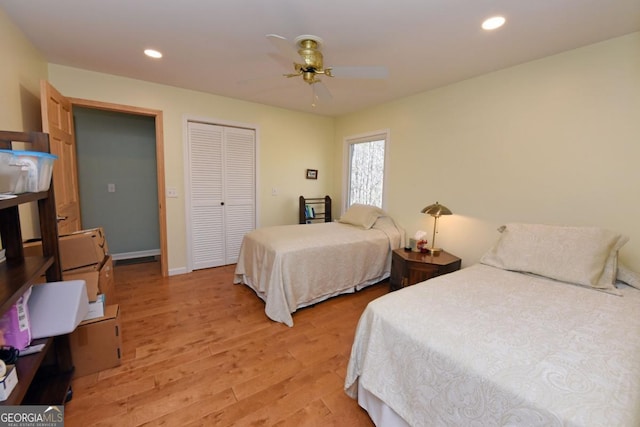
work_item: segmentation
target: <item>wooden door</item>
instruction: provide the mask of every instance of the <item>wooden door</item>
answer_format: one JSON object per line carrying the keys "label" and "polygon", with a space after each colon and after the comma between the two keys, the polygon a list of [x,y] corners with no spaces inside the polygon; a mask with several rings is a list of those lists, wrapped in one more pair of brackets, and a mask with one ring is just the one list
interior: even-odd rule
{"label": "wooden door", "polygon": [[46,81],[42,80],[41,85],[41,103],[43,131],[49,134],[51,153],[57,155],[58,159],[54,162],[53,180],[58,220],[58,230],[60,235],[67,234],[81,229],[81,224],[75,138],[71,102]]}

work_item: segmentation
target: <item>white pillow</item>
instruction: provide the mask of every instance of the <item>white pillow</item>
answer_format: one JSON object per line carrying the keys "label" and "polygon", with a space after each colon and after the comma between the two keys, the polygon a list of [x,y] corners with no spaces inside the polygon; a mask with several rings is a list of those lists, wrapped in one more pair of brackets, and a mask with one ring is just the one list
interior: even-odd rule
{"label": "white pillow", "polygon": [[617,272],[617,252],[628,241],[627,237],[611,231],[595,227],[575,227],[512,223],[505,225],[499,240],[481,259],[481,263],[508,270],[531,273],[570,283],[591,287],[619,295],[614,285]]}
{"label": "white pillow", "polygon": [[640,274],[630,269],[623,264],[619,263],[617,271],[617,280],[635,288],[640,289]]}
{"label": "white pillow", "polygon": [[373,206],[361,204],[352,204],[342,217],[338,220],[339,222],[353,225],[361,227],[365,229],[370,229],[379,217],[386,216],[386,213],[380,208]]}

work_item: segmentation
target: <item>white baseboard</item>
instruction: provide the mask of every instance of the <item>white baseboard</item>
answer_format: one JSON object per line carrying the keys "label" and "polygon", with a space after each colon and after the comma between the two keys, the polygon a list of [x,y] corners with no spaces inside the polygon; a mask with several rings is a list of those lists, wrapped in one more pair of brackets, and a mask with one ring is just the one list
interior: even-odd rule
{"label": "white baseboard", "polygon": [[[152,250],[140,251],[112,254],[112,258],[114,261],[148,257],[157,256],[161,256],[161,252],[158,248],[157,250]],[[178,268],[173,268],[168,271],[169,276],[179,275],[188,273],[187,267],[180,267]]]}
{"label": "white baseboard", "polygon": [[114,261],[121,260],[137,258],[149,257],[154,256],[159,256],[161,253],[160,249],[155,249],[151,250],[139,251],[134,252],[118,253],[112,253],[112,258]]}
{"label": "white baseboard", "polygon": [[168,271],[169,276],[181,275],[182,274],[187,274],[188,272],[186,268],[187,267],[179,267],[181,268],[177,268],[169,269],[169,273]]}

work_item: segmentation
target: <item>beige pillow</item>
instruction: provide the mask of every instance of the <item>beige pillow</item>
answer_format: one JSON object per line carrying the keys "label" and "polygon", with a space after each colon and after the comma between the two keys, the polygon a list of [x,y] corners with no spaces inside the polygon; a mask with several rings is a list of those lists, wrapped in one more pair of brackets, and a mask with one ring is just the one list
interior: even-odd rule
{"label": "beige pillow", "polygon": [[361,227],[365,229],[370,229],[379,217],[386,216],[386,213],[380,208],[373,206],[361,204],[352,204],[342,217],[338,220],[339,222],[353,225]]}
{"label": "beige pillow", "polygon": [[532,273],[565,282],[587,286],[617,294],[614,284],[617,272],[617,252],[628,241],[627,237],[608,230],[595,227],[576,227],[512,223],[505,226],[498,242],[480,259],[481,263],[508,270]]}
{"label": "beige pillow", "polygon": [[619,263],[617,271],[617,280],[635,288],[640,289],[640,274],[630,269],[623,264]]}

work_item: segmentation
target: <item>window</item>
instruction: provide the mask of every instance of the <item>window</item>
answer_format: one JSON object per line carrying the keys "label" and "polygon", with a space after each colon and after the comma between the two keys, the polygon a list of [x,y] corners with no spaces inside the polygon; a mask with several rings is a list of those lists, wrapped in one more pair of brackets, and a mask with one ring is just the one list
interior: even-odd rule
{"label": "window", "polygon": [[345,144],[346,173],[345,194],[343,198],[346,202],[345,209],[355,203],[372,205],[382,208],[384,200],[385,169],[388,137],[388,131],[347,138]]}

